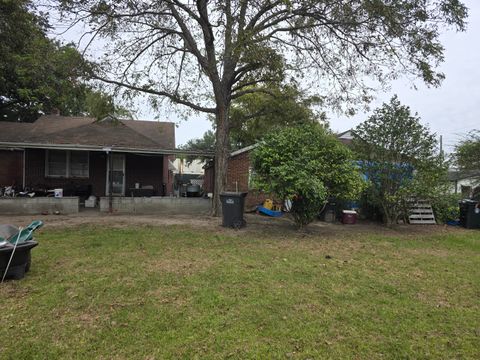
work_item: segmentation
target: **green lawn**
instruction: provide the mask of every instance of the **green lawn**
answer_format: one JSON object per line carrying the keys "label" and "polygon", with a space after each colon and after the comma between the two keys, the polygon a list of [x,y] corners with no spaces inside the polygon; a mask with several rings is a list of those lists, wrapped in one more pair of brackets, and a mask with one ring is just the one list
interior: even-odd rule
{"label": "green lawn", "polygon": [[33,250],[32,270],[24,280],[8,282],[0,286],[1,311],[0,320],[0,358],[15,359],[95,358],[110,359],[222,358],[367,359],[383,358],[422,359],[480,359],[480,231],[462,231],[420,236],[367,234],[344,233],[338,236],[300,235],[292,231],[279,235],[262,235],[257,231],[242,230],[238,232],[176,226],[103,229],[99,227],[85,226],[61,231],[45,228],[38,236],[40,245]]}

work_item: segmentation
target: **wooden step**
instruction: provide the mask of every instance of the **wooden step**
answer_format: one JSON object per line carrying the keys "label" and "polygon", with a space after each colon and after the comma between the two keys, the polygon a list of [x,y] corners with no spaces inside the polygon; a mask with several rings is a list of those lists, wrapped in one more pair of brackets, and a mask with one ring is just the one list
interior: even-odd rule
{"label": "wooden step", "polygon": [[431,225],[436,224],[435,215],[434,217],[433,209],[429,201],[421,200],[412,201],[410,203],[410,208],[409,223],[412,224]]}

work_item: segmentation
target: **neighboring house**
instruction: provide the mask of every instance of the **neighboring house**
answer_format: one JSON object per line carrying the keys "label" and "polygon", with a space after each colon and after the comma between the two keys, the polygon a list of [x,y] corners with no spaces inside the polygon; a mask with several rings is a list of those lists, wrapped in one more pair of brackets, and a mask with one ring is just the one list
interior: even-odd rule
{"label": "neighboring house", "polygon": [[337,134],[337,138],[344,144],[348,146],[352,144],[354,136],[354,134],[353,130],[348,130],[341,133]]}
{"label": "neighboring house", "polygon": [[176,158],[173,162],[175,169],[173,170],[174,174],[182,174],[195,175],[199,175],[203,176],[204,172],[203,168],[205,164],[205,160],[194,160],[190,163],[187,163],[186,159],[180,158]]}
{"label": "neighboring house", "polygon": [[110,186],[113,196],[131,196],[131,190],[138,186],[148,188],[155,195],[165,196],[173,193],[172,161],[175,153],[175,123],[166,122],[123,120],[108,118],[98,121],[92,118],[49,115],[43,116],[33,123],[22,123],[0,122],[0,187],[14,185],[18,188],[43,189],[63,188],[65,196],[85,196],[93,195],[100,197],[110,195]]}
{"label": "neighboring house", "polygon": [[[231,153],[228,162],[226,191],[236,191],[247,192],[252,189],[248,186],[250,185],[251,173],[250,157],[251,151],[257,146],[255,144],[235,151]],[[213,192],[214,186],[214,173],[213,162],[209,162],[204,166],[205,172],[205,189],[209,192]],[[353,130],[349,130],[336,135],[337,137],[344,145],[350,145],[353,140]]]}
{"label": "neighboring house", "polygon": [[471,198],[480,196],[480,172],[474,172],[470,171],[468,172],[464,172],[456,170],[449,170],[448,174],[448,178],[451,183],[451,192],[457,194],[461,194],[463,198]]}
{"label": "neighboring house", "polygon": [[[257,145],[252,145],[238,150],[231,153],[228,160],[227,179],[225,191],[233,191],[248,192],[248,195],[246,199],[246,209],[248,210],[261,203],[269,196],[271,196],[251,187],[251,181],[252,169],[250,161],[250,156],[252,151]],[[206,192],[213,193],[214,189],[214,171],[213,160],[204,166],[205,171],[204,188]],[[348,130],[337,135],[337,138],[345,145],[351,145],[353,138],[353,130]]]}
{"label": "neighboring house", "polygon": [[[255,149],[255,144],[233,152],[230,155],[228,161],[227,178],[227,182],[225,187],[225,191],[231,191],[248,192],[251,172],[250,158],[251,150]],[[204,165],[205,177],[205,182],[204,187],[207,192],[213,193],[214,189],[214,179],[215,173],[213,160]]]}
{"label": "neighboring house", "polygon": [[[225,191],[240,192],[247,192],[248,194],[245,200],[245,211],[255,210],[257,205],[263,203],[266,199],[274,197],[273,195],[257,189],[253,186],[251,181],[253,172],[250,159],[252,152],[257,145],[255,144],[232,152],[228,160],[227,179]],[[205,165],[205,174],[204,187],[207,192],[213,193],[214,189],[214,178],[215,174],[213,165],[213,161]],[[282,199],[273,199],[279,201]]]}
{"label": "neighboring house", "polygon": [[[231,191],[248,192],[249,194],[246,199],[246,208],[247,210],[260,203],[267,197],[267,195],[251,188],[250,184],[252,169],[251,170],[250,156],[252,151],[257,145],[252,145],[238,150],[231,153],[228,160],[227,181],[225,191]],[[209,193],[214,193],[214,178],[215,174],[213,160],[204,166],[205,171],[204,184],[204,190]]]}

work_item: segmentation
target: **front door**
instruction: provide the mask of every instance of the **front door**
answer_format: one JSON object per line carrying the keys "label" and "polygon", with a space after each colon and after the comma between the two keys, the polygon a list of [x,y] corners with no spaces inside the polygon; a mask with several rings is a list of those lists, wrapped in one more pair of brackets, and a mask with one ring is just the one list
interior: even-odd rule
{"label": "front door", "polygon": [[[110,182],[112,186],[112,195],[121,196],[125,195],[125,154],[120,154],[112,153],[107,162],[107,181],[106,194],[108,195],[110,194],[109,190]],[[110,165],[110,159],[112,163]],[[111,176],[111,182],[109,180]]]}

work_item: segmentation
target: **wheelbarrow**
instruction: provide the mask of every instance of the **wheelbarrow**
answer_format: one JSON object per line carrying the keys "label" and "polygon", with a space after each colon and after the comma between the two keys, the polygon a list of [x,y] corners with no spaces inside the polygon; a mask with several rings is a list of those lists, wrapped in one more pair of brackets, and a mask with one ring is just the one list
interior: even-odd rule
{"label": "wheelbarrow", "polygon": [[0,277],[2,281],[6,278],[13,279],[22,279],[29,270],[31,265],[31,249],[37,246],[38,242],[33,237],[34,231],[43,226],[43,221],[34,221],[29,225],[22,229],[12,225],[0,225]]}

